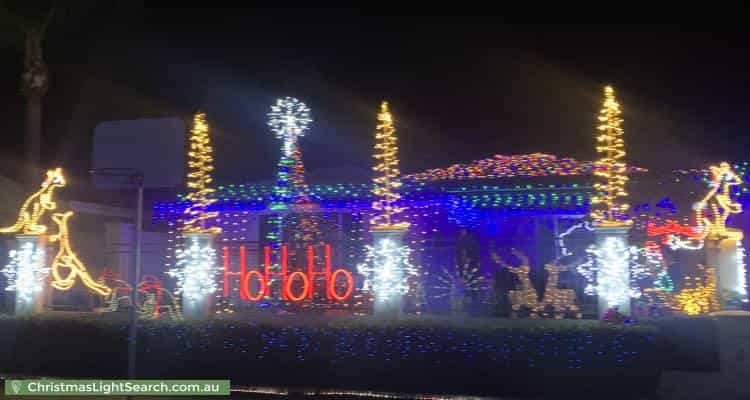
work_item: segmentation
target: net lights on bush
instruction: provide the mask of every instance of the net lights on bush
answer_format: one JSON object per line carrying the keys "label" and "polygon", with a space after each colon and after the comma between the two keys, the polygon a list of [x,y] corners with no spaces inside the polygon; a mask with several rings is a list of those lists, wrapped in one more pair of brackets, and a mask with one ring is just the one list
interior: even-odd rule
{"label": "net lights on bush", "polygon": [[188,152],[188,161],[187,188],[191,190],[186,197],[191,205],[185,209],[183,231],[187,233],[218,233],[222,230],[217,227],[206,228],[207,220],[217,217],[219,213],[207,211],[208,207],[216,201],[212,197],[215,191],[210,185],[212,181],[211,173],[214,169],[213,164],[213,152],[209,135],[209,129],[205,113],[197,112],[194,117],[190,138],[190,148]]}
{"label": "net lights on bush", "polygon": [[404,229],[409,226],[409,222],[393,222],[393,217],[405,209],[396,205],[401,197],[396,191],[402,185],[399,179],[400,172],[397,154],[398,150],[393,118],[389,110],[388,102],[382,101],[380,111],[377,117],[378,121],[375,137],[376,139],[373,156],[379,164],[373,167],[376,174],[373,183],[372,193],[376,196],[377,200],[372,204],[377,213],[371,220],[374,229]]}
{"label": "net lights on bush", "polygon": [[175,267],[166,272],[177,280],[177,286],[176,293],[192,301],[198,301],[204,298],[205,295],[215,293],[218,286],[216,281],[219,270],[216,261],[216,252],[210,245],[201,245],[199,238],[190,237],[185,248],[177,251]]}
{"label": "net lights on bush", "polygon": [[399,244],[390,238],[384,238],[376,242],[374,246],[366,246],[365,261],[357,266],[358,272],[363,275],[365,279],[362,290],[378,294],[381,299],[385,300],[396,294],[406,294],[410,291],[409,279],[418,275],[419,269],[410,262],[411,249],[407,246]]}
{"label": "net lights on bush", "polygon": [[601,246],[592,245],[587,250],[588,256],[585,262],[577,267],[578,272],[584,276],[588,283],[584,291],[591,296],[595,294],[606,300],[609,308],[624,304],[629,301],[631,297],[638,298],[641,294],[636,282],[642,278],[646,270],[637,260],[639,252],[635,246],[627,246],[623,238],[616,236],[610,236],[605,238]]}
{"label": "net lights on bush", "polygon": [[605,100],[598,118],[600,123],[596,149],[602,156],[598,161],[594,174],[603,180],[595,184],[595,188],[598,192],[592,199],[593,210],[591,216],[595,224],[601,226],[622,226],[631,224],[633,220],[628,220],[625,213],[630,207],[625,200],[628,195],[624,187],[628,181],[628,170],[624,161],[625,153],[620,105],[615,98],[612,86],[606,86],[604,90]]}
{"label": "net lights on bush", "polygon": [[9,254],[9,263],[0,271],[7,277],[7,285],[5,290],[16,292],[16,296],[26,302],[30,302],[36,294],[42,292],[44,287],[44,283],[49,273],[50,269],[45,266],[45,253],[44,248],[35,246],[34,243],[27,242],[20,245],[19,250],[11,250]]}

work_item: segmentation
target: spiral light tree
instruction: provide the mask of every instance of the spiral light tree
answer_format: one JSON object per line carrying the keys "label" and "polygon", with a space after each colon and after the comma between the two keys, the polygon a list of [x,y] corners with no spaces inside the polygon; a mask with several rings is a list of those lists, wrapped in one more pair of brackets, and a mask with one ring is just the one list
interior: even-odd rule
{"label": "spiral light tree", "polygon": [[374,156],[376,163],[374,169],[373,190],[376,200],[373,204],[375,215],[370,222],[374,245],[368,246],[366,261],[358,266],[359,271],[365,276],[364,290],[370,290],[374,295],[374,314],[380,316],[398,316],[403,313],[404,303],[404,296],[408,293],[410,286],[408,282],[409,278],[417,275],[418,268],[409,263],[410,249],[401,243],[409,225],[407,222],[397,222],[396,218],[404,209],[397,204],[401,196],[396,192],[401,185],[399,178],[399,161],[397,156],[398,150],[393,118],[389,110],[388,103],[384,101],[381,104],[375,136]]}
{"label": "spiral light tree", "polygon": [[208,226],[212,219],[217,217],[219,213],[209,211],[209,206],[215,202],[213,196],[215,189],[211,188],[213,165],[213,152],[209,135],[209,127],[204,113],[198,112],[194,117],[191,133],[189,140],[187,186],[189,192],[187,196],[190,206],[186,209],[182,229],[185,240],[185,246],[177,251],[175,265],[167,274],[177,279],[177,293],[181,295],[183,312],[184,317],[190,319],[204,319],[209,315],[211,307],[211,299],[217,288],[218,265],[216,261],[216,252],[214,248],[214,238],[221,232],[221,228]]}
{"label": "spiral light tree", "polygon": [[623,314],[629,315],[631,297],[628,235],[632,221],[628,219],[627,193],[625,187],[628,182],[625,145],[624,141],[620,106],[615,97],[612,86],[605,86],[604,91],[604,103],[598,117],[599,121],[596,150],[600,155],[600,159],[596,162],[594,173],[599,179],[595,184],[596,195],[592,199],[592,212],[593,228],[596,239],[597,269],[596,280],[590,287],[602,289],[597,291],[600,317],[609,310],[615,308]]}
{"label": "spiral light tree", "polygon": [[57,207],[54,197],[55,190],[65,186],[66,182],[61,169],[57,168],[47,171],[46,176],[40,188],[26,199],[20,208],[16,222],[11,226],[0,229],[0,233],[15,234],[17,248],[9,252],[9,263],[1,270],[8,280],[5,290],[15,292],[15,314],[27,314],[41,312],[43,303],[45,284],[50,271],[47,265],[45,253],[48,227],[43,222],[45,215],[53,212]]}

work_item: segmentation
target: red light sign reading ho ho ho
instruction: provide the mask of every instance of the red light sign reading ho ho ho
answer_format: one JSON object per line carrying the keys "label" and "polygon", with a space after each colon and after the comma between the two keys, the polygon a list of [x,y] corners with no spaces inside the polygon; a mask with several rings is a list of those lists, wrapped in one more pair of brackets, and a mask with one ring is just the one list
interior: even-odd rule
{"label": "red light sign reading ho ho ho", "polygon": [[[316,277],[325,277],[326,298],[330,300],[343,301],[351,296],[354,286],[353,277],[349,271],[342,269],[331,270],[331,245],[325,245],[325,267],[323,271],[314,271],[314,246],[308,246],[307,251],[308,271],[294,271],[288,274],[288,248],[285,244],[281,249],[281,266],[280,271],[271,271],[271,250],[269,246],[264,247],[264,266],[262,272],[257,270],[247,270],[247,256],[245,246],[240,246],[240,272],[231,272],[229,264],[229,248],[224,246],[223,251],[224,286],[223,291],[224,297],[230,297],[230,276],[238,276],[240,284],[240,295],[243,300],[258,301],[271,294],[271,289],[269,282],[272,277],[279,277],[281,281],[282,295],[283,299],[297,302],[306,299],[312,299],[313,295]],[[346,288],[343,292],[337,291],[336,282],[342,276],[346,283]],[[254,279],[258,282],[258,289],[254,294],[250,286]],[[301,289],[297,289],[297,293],[293,293],[293,284],[297,281],[301,282]]]}

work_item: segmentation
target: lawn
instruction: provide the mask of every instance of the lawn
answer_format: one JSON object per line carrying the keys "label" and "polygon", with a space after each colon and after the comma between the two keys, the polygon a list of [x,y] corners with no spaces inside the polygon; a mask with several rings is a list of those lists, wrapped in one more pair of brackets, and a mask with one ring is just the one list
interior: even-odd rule
{"label": "lawn", "polygon": [[[365,390],[410,393],[433,393],[505,396],[541,396],[547,394],[596,394],[627,397],[653,392],[661,372],[673,357],[675,345],[666,343],[661,327],[655,325],[615,326],[588,320],[514,320],[490,318],[410,317],[400,320],[380,320],[368,317],[278,316],[266,314],[243,314],[201,322],[170,322],[142,321],[139,331],[138,369],[140,378],[231,379],[234,385]],[[125,374],[127,325],[124,315],[105,315],[55,313],[32,318],[0,317],[0,371],[19,375],[118,378]]]}

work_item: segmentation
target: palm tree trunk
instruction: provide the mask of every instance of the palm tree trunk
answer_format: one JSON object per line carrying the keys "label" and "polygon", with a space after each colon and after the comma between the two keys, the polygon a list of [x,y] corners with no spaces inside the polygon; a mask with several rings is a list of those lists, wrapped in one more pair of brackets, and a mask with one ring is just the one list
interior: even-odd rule
{"label": "palm tree trunk", "polygon": [[43,29],[28,29],[26,33],[25,43],[24,68],[21,79],[21,91],[26,98],[25,117],[25,164],[26,180],[28,184],[33,185],[40,181],[41,160],[42,100],[47,91],[48,79],[48,71],[42,55],[42,49],[41,44],[43,36]]}
{"label": "palm tree trunk", "polygon": [[26,182],[31,185],[37,184],[40,180],[40,172],[41,167],[40,163],[41,143],[42,115],[42,95],[26,95],[25,120],[25,134],[24,139],[25,161],[25,168]]}

